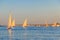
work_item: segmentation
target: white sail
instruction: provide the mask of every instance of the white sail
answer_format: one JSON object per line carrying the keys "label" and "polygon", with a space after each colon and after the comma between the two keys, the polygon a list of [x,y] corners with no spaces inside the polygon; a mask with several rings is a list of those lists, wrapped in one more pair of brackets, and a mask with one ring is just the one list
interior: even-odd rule
{"label": "white sail", "polygon": [[28,26],[27,23],[28,25],[27,20],[26,18],[23,24],[23,28],[26,28]]}
{"label": "white sail", "polygon": [[11,15],[9,15],[8,24],[8,29],[11,28],[11,23],[12,19]]}
{"label": "white sail", "polygon": [[13,20],[11,24],[12,29],[15,25],[15,20]]}

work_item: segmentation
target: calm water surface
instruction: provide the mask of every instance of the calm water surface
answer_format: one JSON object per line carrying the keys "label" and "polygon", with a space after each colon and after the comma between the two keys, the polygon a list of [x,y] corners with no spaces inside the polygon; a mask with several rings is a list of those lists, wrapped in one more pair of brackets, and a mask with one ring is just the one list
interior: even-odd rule
{"label": "calm water surface", "polygon": [[25,28],[20,27],[16,26],[18,27],[14,27],[13,29],[7,30],[7,28],[5,27],[0,27],[0,40],[60,40],[60,27],[54,27],[56,28],[49,26],[51,27],[45,28],[47,27],[38,27],[30,26],[24,29]]}

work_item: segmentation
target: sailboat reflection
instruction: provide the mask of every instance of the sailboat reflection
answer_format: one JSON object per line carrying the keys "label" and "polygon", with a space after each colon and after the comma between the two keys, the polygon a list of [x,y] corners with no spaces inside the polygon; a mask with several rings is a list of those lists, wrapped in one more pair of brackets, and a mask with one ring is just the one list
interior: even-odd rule
{"label": "sailboat reflection", "polygon": [[8,29],[9,36],[9,40],[12,40],[12,30],[10,29]]}

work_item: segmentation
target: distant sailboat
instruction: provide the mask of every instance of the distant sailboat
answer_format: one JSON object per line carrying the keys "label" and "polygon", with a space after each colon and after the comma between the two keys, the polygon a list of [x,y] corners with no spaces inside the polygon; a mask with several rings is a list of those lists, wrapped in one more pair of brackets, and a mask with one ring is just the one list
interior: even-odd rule
{"label": "distant sailboat", "polygon": [[47,22],[46,23],[46,27],[48,27],[49,26]]}
{"label": "distant sailboat", "polygon": [[57,19],[55,17],[55,23],[51,26],[56,27],[60,26],[57,24]]}
{"label": "distant sailboat", "polygon": [[27,23],[28,25],[27,20],[26,18],[23,24],[23,28],[26,28],[28,26]]}
{"label": "distant sailboat", "polygon": [[58,28],[60,25],[57,25]]}
{"label": "distant sailboat", "polygon": [[8,29],[11,29],[11,25],[12,19],[11,15],[9,15],[8,24]]}
{"label": "distant sailboat", "polygon": [[10,15],[9,15],[8,25],[8,29],[10,29],[14,27],[15,25],[15,20],[12,20],[12,16]]}
{"label": "distant sailboat", "polygon": [[51,26],[56,27],[57,26],[56,22]]}

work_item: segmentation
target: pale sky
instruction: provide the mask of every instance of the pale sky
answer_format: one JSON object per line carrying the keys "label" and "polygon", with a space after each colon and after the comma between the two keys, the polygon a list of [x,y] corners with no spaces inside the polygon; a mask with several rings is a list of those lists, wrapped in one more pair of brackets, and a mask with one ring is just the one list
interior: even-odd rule
{"label": "pale sky", "polygon": [[0,24],[2,24],[7,25],[8,22],[8,18],[9,14],[12,14],[12,18],[13,16],[16,20],[16,24],[24,23],[23,22],[24,20],[27,16],[28,22],[29,23],[36,23],[34,24],[39,23],[45,23],[45,20],[48,20],[48,23],[53,23],[55,19],[60,23],[60,0],[0,0]]}

